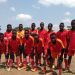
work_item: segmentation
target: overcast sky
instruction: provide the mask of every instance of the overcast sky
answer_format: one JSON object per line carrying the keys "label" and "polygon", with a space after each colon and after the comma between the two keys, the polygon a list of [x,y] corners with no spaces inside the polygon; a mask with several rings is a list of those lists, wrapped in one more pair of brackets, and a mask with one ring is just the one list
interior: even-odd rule
{"label": "overcast sky", "polygon": [[64,22],[65,24],[65,26],[70,25],[71,20],[75,18],[75,0],[0,0],[0,23],[2,30],[3,33],[6,29],[6,25],[10,23],[10,25],[11,23],[13,27],[17,27],[19,23],[23,23],[24,27],[30,26],[32,22],[35,22],[37,27],[38,25],[39,27],[39,23],[43,21],[45,24],[46,27],[48,23],[53,23],[54,27],[54,29],[58,29],[57,28],[60,23],[60,22]]}

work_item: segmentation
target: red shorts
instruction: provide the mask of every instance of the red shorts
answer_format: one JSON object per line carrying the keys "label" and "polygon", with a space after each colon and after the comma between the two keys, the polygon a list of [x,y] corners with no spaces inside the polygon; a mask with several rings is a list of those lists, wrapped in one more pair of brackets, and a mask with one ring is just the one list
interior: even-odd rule
{"label": "red shorts", "polygon": [[4,51],[0,51],[0,54],[5,54],[7,52],[3,50]]}
{"label": "red shorts", "polygon": [[15,54],[20,52],[18,51],[20,50],[13,50],[9,52]]}
{"label": "red shorts", "polygon": [[68,53],[69,56],[73,56],[75,54],[75,50],[69,50]]}
{"label": "red shorts", "polygon": [[26,55],[30,55],[32,52],[32,50],[24,50],[24,51]]}
{"label": "red shorts", "polygon": [[45,55],[47,55],[47,51],[48,47],[46,44],[44,47],[44,51]]}

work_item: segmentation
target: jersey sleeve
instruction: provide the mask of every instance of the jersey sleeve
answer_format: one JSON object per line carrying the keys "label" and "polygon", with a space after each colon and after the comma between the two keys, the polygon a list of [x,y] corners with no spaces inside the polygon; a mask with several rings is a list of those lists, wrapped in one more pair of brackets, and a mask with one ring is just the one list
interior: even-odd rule
{"label": "jersey sleeve", "polygon": [[63,42],[59,39],[58,40],[61,48],[64,48],[64,46]]}

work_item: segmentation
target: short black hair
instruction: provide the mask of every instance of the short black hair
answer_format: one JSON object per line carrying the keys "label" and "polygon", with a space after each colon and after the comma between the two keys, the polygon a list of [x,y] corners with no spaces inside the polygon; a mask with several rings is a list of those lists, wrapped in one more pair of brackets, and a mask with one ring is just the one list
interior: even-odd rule
{"label": "short black hair", "polygon": [[48,26],[51,25],[52,28],[53,26],[53,24],[51,23],[49,23]]}
{"label": "short black hair", "polygon": [[30,24],[36,26],[36,24],[34,23]]}
{"label": "short black hair", "polygon": [[7,24],[7,28],[9,26],[13,27],[12,26],[11,24]]}
{"label": "short black hair", "polygon": [[15,29],[13,29],[12,32],[14,31],[17,32],[17,30]]}
{"label": "short black hair", "polygon": [[0,33],[0,35],[5,35],[2,33]]}
{"label": "short black hair", "polygon": [[61,21],[60,25],[64,25],[63,21],[62,23]]}
{"label": "short black hair", "polygon": [[71,22],[71,25],[75,24],[75,20],[74,18]]}
{"label": "short black hair", "polygon": [[23,24],[19,24],[20,27],[20,25],[23,26]]}
{"label": "short black hair", "polygon": [[56,33],[54,32],[52,33],[51,33],[50,37],[54,35],[56,35]]}
{"label": "short black hair", "polygon": [[40,25],[44,25],[44,22],[41,22]]}

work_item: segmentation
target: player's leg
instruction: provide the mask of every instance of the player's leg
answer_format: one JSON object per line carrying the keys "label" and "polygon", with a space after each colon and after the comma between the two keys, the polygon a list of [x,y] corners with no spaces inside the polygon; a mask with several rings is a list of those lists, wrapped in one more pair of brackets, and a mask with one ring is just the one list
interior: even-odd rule
{"label": "player's leg", "polygon": [[1,52],[0,54],[0,65],[1,63]]}
{"label": "player's leg", "polygon": [[14,53],[10,53],[10,57],[8,65],[9,65],[7,71],[10,71],[12,68],[13,63],[13,59]]}
{"label": "player's leg", "polygon": [[54,61],[56,59],[50,58],[49,58],[50,64],[50,72],[54,72],[53,71],[52,65],[53,67]]}
{"label": "player's leg", "polygon": [[43,67],[44,65],[43,69],[43,73],[46,73],[46,56],[43,56]]}
{"label": "player's leg", "polygon": [[9,53],[5,54],[6,66],[7,68],[9,65]]}
{"label": "player's leg", "polygon": [[72,58],[72,56],[69,56],[68,59],[68,66],[67,67],[68,71],[70,71],[70,67]]}
{"label": "player's leg", "polygon": [[58,59],[57,66],[58,64],[59,75],[62,75],[62,66],[63,58],[59,57]]}
{"label": "player's leg", "polygon": [[31,67],[31,71],[35,71],[34,66],[34,50],[33,50],[30,55],[30,59]]}
{"label": "player's leg", "polygon": [[67,69],[68,64],[67,53],[68,55],[68,50],[65,49],[64,56],[64,57],[65,69]]}
{"label": "player's leg", "polygon": [[19,67],[20,61],[20,59],[19,52],[16,52],[16,61],[17,69],[20,70],[20,65]]}
{"label": "player's leg", "polygon": [[23,54],[23,69],[25,69],[26,71],[27,65],[27,60],[26,59],[27,55],[24,51]]}
{"label": "player's leg", "polygon": [[23,60],[23,54],[24,46],[21,45],[20,48],[20,66],[22,64]]}

